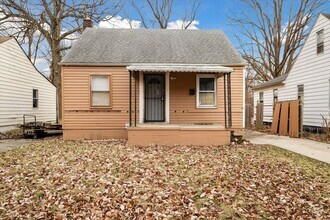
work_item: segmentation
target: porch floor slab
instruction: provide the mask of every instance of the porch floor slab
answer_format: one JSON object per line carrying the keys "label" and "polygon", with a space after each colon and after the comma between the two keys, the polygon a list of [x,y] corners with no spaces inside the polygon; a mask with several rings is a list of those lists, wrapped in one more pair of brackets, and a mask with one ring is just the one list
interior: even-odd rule
{"label": "porch floor slab", "polygon": [[168,124],[159,123],[155,124],[140,124],[135,127],[128,127],[128,145],[166,145],[170,146],[177,145],[225,145],[230,144],[230,139],[231,131],[227,129],[221,125],[209,125],[187,124]]}

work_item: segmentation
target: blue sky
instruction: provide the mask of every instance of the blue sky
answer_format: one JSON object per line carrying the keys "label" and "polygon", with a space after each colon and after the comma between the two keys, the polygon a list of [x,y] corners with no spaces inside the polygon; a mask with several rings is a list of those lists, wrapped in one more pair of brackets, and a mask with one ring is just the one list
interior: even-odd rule
{"label": "blue sky", "polygon": [[[232,41],[236,47],[238,47],[238,43],[233,35],[233,31],[232,27],[229,23],[227,16],[231,13],[238,13],[245,8],[240,4],[239,5],[239,0],[203,0],[202,4],[197,15],[196,20],[200,23],[196,26],[200,29],[220,29],[224,31]],[[175,0],[175,5],[173,11],[173,15],[170,21],[175,21],[180,19],[186,7],[186,2],[190,0]],[[129,14],[129,19],[139,21],[140,19],[138,15],[130,6],[128,10],[126,7],[126,14]],[[330,13],[330,0],[327,0],[327,2],[322,8],[322,12]],[[48,65],[44,62],[43,62],[36,66],[47,75],[47,72],[41,70],[48,69]],[[294,5],[298,5],[300,0],[286,0],[286,2],[292,1]],[[145,2],[145,0],[134,0],[138,3]],[[126,17],[123,12],[119,13],[122,18]],[[288,12],[288,6],[283,10]]]}

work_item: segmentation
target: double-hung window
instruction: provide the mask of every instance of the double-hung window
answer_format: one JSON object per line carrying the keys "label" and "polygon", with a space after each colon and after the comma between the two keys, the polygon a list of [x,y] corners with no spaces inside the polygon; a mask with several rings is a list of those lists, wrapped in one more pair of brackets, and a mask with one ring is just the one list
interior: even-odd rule
{"label": "double-hung window", "polygon": [[259,92],[259,103],[264,103],[264,92]]}
{"label": "double-hung window", "polygon": [[38,97],[39,99],[38,94],[38,90],[37,89],[33,89],[33,101],[32,99],[33,108],[38,108]]}
{"label": "double-hung window", "polygon": [[216,76],[214,75],[205,75],[199,74],[201,75],[197,75],[197,107],[203,108],[216,107]]}
{"label": "double-hung window", "polygon": [[274,105],[277,101],[278,103],[278,89],[274,89],[273,92],[273,103]]}
{"label": "double-hung window", "polygon": [[92,75],[91,78],[91,106],[94,107],[110,107],[111,103],[110,102],[110,76],[108,75]]}
{"label": "double-hung window", "polygon": [[321,30],[317,32],[317,54],[323,53],[324,51],[324,30]]}

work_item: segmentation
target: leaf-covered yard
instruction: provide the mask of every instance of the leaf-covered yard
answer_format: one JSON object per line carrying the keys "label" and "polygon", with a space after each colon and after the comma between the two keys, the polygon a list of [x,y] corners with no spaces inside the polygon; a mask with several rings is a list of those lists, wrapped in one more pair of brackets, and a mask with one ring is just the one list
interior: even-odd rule
{"label": "leaf-covered yard", "polygon": [[46,140],[39,143],[0,154],[0,218],[14,218],[99,219],[165,218],[169,219],[240,218],[287,218],[330,218],[330,166],[271,146],[221,146],[217,147],[207,146],[200,147],[190,146],[162,147],[158,146],[142,147],[127,147],[123,141],[83,141],[67,142],[60,140]]}

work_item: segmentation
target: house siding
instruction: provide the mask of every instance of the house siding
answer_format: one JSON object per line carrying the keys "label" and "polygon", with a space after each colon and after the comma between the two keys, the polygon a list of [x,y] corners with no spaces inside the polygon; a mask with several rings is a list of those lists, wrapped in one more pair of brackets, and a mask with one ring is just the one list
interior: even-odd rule
{"label": "house siding", "polygon": [[[63,119],[64,139],[86,139],[127,138],[127,126],[129,122],[129,73],[125,67],[84,67],[62,66],[62,73],[63,109]],[[218,78],[217,89],[217,99],[218,105],[217,109],[196,109],[196,96],[189,96],[189,89],[196,89],[196,74],[190,73],[170,73],[170,76],[176,76],[176,80],[170,80],[170,123],[176,123],[180,124],[187,123],[217,123],[224,124],[223,97],[223,77]],[[103,74],[111,74],[112,96],[112,109],[92,109],[90,106],[90,74]],[[232,106],[233,128],[238,129],[242,128],[243,118],[243,69],[238,66],[232,74]],[[139,122],[139,80],[137,77],[137,115],[137,122]],[[133,89],[133,111],[134,109],[134,80],[132,81]],[[135,115],[133,112],[133,120]]]}
{"label": "house siding", "polygon": [[[25,113],[37,116],[37,121],[50,122],[56,122],[56,88],[44,77],[38,72],[28,59],[22,49],[18,44],[15,39],[11,39],[0,44],[0,74],[1,78],[0,83],[0,130],[4,131],[12,127],[12,125],[22,124],[22,117]],[[39,94],[38,103],[38,108],[33,108],[33,89],[37,89]]]}
{"label": "house siding", "polygon": [[[304,85],[304,97],[303,120],[303,124],[307,126],[312,126],[323,127],[322,123],[321,114],[325,116],[329,116],[329,96],[330,92],[329,89],[330,69],[329,65],[330,59],[330,20],[322,15],[320,15],[315,24],[292,69],[284,83],[285,85],[279,88],[278,91],[279,101],[297,100],[298,96],[298,92],[297,85]],[[324,54],[316,54],[316,34],[320,29],[324,29]],[[265,95],[264,99],[265,101],[265,105],[271,103],[273,99],[272,93],[274,86],[266,89],[256,90],[254,95],[255,100],[259,100],[259,92],[264,91]],[[269,117],[264,117],[264,121],[271,122],[273,118]],[[271,112],[265,107],[265,115]]]}
{"label": "house siding", "polygon": [[[176,79],[170,82],[170,123],[176,124],[195,123],[212,123],[225,124],[224,109],[224,81],[222,76],[217,78],[217,95],[216,99],[217,103],[217,107],[213,109],[196,108],[196,96],[189,96],[189,89],[196,89],[196,74],[192,73],[171,73],[171,77],[175,77]],[[232,92],[232,127],[235,129],[239,129],[243,127],[243,68],[233,68],[236,70],[231,74]]]}

